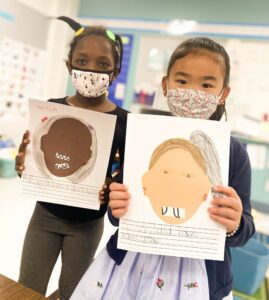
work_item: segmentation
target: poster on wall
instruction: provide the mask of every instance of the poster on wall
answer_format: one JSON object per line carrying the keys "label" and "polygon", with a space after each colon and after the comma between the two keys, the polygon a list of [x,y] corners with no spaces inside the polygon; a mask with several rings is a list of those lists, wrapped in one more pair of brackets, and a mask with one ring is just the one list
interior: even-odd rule
{"label": "poster on wall", "polygon": [[46,53],[45,51],[9,38],[5,38],[0,41],[0,101],[1,105],[14,106],[19,112],[23,106],[27,106],[27,100],[30,98],[40,99],[42,95],[42,89],[44,81],[44,73],[46,58]]}
{"label": "poster on wall", "polygon": [[215,195],[211,188],[217,184],[227,185],[228,179],[230,132],[226,123],[203,120],[149,115],[131,114],[128,118],[125,159],[124,182],[128,187],[131,197],[128,212],[120,221],[118,247],[122,249],[138,252],[185,257],[219,260],[223,260],[226,230],[223,226],[210,219],[208,212],[212,199]]}
{"label": "poster on wall", "polygon": [[93,209],[99,210],[98,192],[105,181],[116,121],[116,116],[87,110],[54,103],[35,100],[29,100],[29,121],[30,138],[31,142],[27,149],[25,164],[25,170],[22,176],[22,191],[24,195],[35,200]]}
{"label": "poster on wall", "polygon": [[125,34],[121,36],[123,44],[123,55],[121,69],[120,73],[117,78],[112,84],[109,90],[109,99],[119,106],[122,107],[125,99],[127,86],[128,76],[128,74],[131,58],[133,43],[133,35],[129,34]]}

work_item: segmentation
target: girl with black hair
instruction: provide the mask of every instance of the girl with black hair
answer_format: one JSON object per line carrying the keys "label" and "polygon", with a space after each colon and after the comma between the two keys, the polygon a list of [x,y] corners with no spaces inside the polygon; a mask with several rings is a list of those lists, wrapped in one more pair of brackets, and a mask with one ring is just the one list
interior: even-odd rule
{"label": "girl with black hair", "polygon": [[[107,182],[101,192],[102,196],[100,211],[43,202],[37,202],[32,218],[28,227],[24,243],[20,271],[19,282],[45,295],[49,279],[60,252],[62,257],[62,265],[59,283],[59,296],[61,300],[69,299],[74,289],[93,258],[103,232],[104,215],[107,209],[107,204],[104,200],[108,183],[112,181],[112,165],[117,151],[120,157],[120,168],[123,165],[127,111],[115,105],[107,97],[109,87],[120,71],[123,53],[121,37],[103,27],[83,27],[78,23],[66,16],[57,18],[67,23],[76,33],[71,43],[67,63],[67,67],[72,78],[72,82],[76,90],[75,95],[57,99],[52,99],[48,101],[110,114],[117,116],[117,120],[107,172]],[[30,134],[27,130],[23,136],[16,160],[16,169],[19,174],[23,173],[26,148],[30,141]],[[122,174],[118,174],[113,180],[120,182]]]}
{"label": "girl with black hair", "polygon": [[[251,212],[250,198],[251,172],[248,155],[244,146],[232,136],[230,140],[229,178],[227,187],[221,184],[217,164],[218,160],[212,154],[212,148],[207,138],[197,131],[191,136],[191,140],[200,150],[206,161],[214,159],[209,163],[215,167],[207,171],[212,185],[212,194],[211,205],[208,210],[209,217],[224,226],[227,232],[223,261],[208,260],[139,253],[131,251],[127,251],[117,248],[117,231],[109,240],[106,247],[95,260],[81,279],[71,298],[73,300],[124,300],[128,299],[181,300],[189,299],[196,300],[233,300],[232,291],[233,278],[231,270],[231,260],[230,247],[238,247],[244,245],[254,233],[255,229]],[[163,94],[166,98],[171,114],[177,117],[208,119],[218,121],[225,111],[225,102],[230,90],[229,86],[230,64],[228,55],[223,47],[209,38],[198,37],[186,40],[177,47],[170,58],[166,75],[162,81]],[[126,185],[119,183],[110,184],[109,204],[112,224],[118,225],[118,219],[126,214],[131,196]],[[171,189],[171,193],[176,194],[170,181],[166,188]],[[154,169],[159,172],[161,167]],[[178,163],[177,156],[174,163]]]}

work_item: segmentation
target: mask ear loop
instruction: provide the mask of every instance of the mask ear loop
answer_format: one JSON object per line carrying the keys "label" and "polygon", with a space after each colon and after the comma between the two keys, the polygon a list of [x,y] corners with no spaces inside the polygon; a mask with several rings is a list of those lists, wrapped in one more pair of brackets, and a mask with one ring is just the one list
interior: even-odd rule
{"label": "mask ear loop", "polygon": [[221,93],[218,97],[219,103],[219,105],[224,105],[225,101],[221,99],[224,93],[224,88]]}
{"label": "mask ear loop", "polygon": [[166,80],[166,92],[165,90],[166,94],[166,98],[167,97],[168,89],[169,91],[168,83],[168,79],[167,76],[165,82]]}
{"label": "mask ear loop", "polygon": [[227,123],[227,114],[226,109],[224,105],[225,105],[225,100],[223,100],[221,99],[224,93],[224,89],[223,89],[219,97],[218,96],[219,102],[218,106],[219,105],[224,106],[224,110],[225,120]]}

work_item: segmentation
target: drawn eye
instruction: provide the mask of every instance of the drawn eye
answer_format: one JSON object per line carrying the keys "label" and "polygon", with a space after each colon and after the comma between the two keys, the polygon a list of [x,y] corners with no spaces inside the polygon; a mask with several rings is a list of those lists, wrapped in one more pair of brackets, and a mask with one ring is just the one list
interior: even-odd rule
{"label": "drawn eye", "polygon": [[182,173],[183,176],[187,178],[192,178],[193,176],[189,173]]}
{"label": "drawn eye", "polygon": [[172,172],[172,170],[170,169],[162,169],[159,171],[163,174],[168,174]]}

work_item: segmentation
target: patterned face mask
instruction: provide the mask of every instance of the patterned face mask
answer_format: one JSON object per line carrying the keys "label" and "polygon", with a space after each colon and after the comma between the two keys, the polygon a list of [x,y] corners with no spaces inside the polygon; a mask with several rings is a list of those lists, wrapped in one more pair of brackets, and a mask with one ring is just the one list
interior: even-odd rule
{"label": "patterned face mask", "polygon": [[208,119],[215,111],[219,103],[220,96],[213,95],[200,90],[179,88],[177,89],[167,89],[167,100],[169,108],[171,112],[174,116],[194,118],[203,119]]}
{"label": "patterned face mask", "polygon": [[107,92],[108,90],[109,85],[110,81],[109,74],[113,72],[114,71],[107,73],[101,73],[83,70],[72,69],[71,76],[72,74],[72,83],[74,87],[79,93],[85,97],[90,98],[95,98],[100,96]]}

